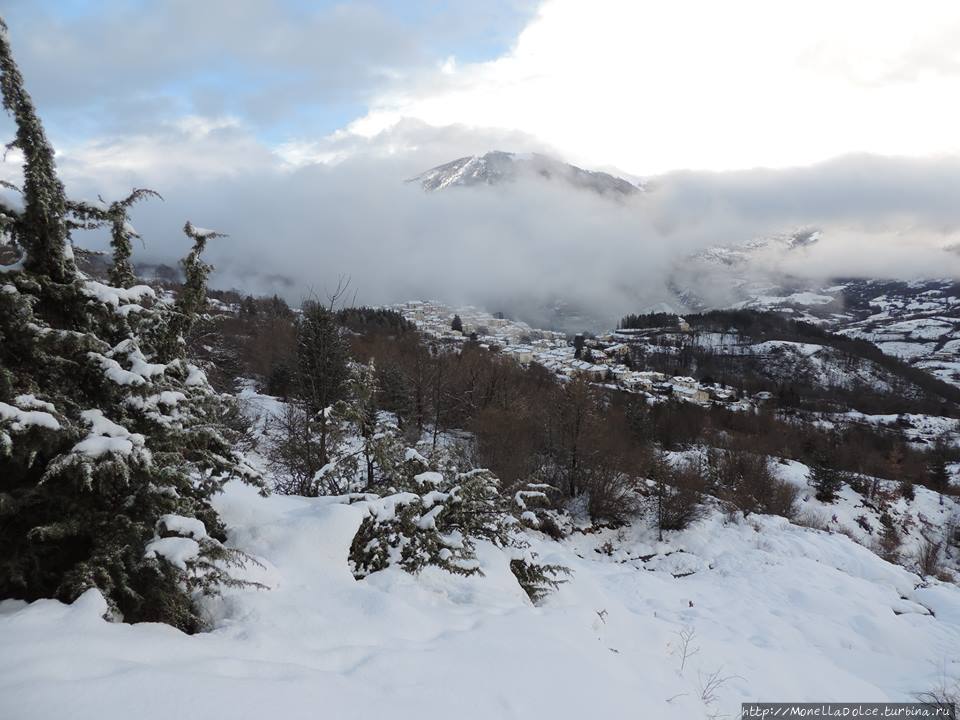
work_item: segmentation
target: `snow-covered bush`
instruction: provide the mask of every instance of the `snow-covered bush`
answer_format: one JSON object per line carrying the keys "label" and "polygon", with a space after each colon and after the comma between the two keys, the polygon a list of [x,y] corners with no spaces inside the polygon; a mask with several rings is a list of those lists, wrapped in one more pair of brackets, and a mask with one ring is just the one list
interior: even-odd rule
{"label": "snow-covered bush", "polygon": [[358,579],[394,564],[413,574],[430,565],[461,575],[483,574],[474,554],[476,541],[483,540],[513,552],[511,567],[521,585],[534,602],[538,601],[561,582],[556,576],[568,573],[566,568],[537,563],[523,536],[523,525],[536,526],[538,521],[530,503],[539,503],[547,498],[541,489],[533,488],[518,491],[512,498],[502,495],[497,477],[487,470],[479,469],[447,476],[427,469],[426,461],[414,451],[409,450],[398,490],[382,497],[366,498],[368,513],[354,539],[350,551],[351,570]]}
{"label": "snow-covered bush", "polygon": [[[211,233],[186,226],[195,248],[185,263],[189,280],[176,304],[164,303],[148,286],[112,287],[86,278],[73,264],[69,229],[105,222],[115,226],[113,277],[125,286],[132,284],[127,265],[131,229],[125,229],[125,210],[138,192],[97,216],[88,204],[68,202],[56,173],[52,151],[12,58],[4,27],[0,33],[0,80],[5,108],[14,116],[18,129],[15,144],[24,154],[23,208],[1,207],[4,233],[24,252],[21,261],[0,271],[0,598],[55,597],[70,602],[92,586],[102,590],[114,615],[130,621],[156,620],[194,631],[202,626],[192,595],[230,581],[224,565],[239,558],[219,545],[224,530],[209,499],[231,477],[259,484],[259,476],[234,449],[234,432],[224,420],[234,413],[229,399],[214,392],[201,371],[184,357],[182,334],[202,306],[207,268],[198,258]],[[170,538],[158,535],[162,519],[176,517],[203,530],[202,537],[174,538],[177,529],[164,525]],[[182,551],[188,544],[197,551],[186,557]]]}

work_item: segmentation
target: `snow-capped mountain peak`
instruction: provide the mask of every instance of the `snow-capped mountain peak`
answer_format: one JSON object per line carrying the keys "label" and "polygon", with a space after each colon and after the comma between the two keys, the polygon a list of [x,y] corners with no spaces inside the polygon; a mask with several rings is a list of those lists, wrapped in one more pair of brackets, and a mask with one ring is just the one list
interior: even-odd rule
{"label": "snow-capped mountain peak", "polygon": [[639,192],[643,189],[624,179],[603,172],[586,170],[539,153],[515,153],[499,151],[492,151],[482,155],[466,156],[435,167],[407,181],[420,184],[426,191],[436,191],[458,186],[492,185],[513,181],[522,176],[543,178],[547,180],[560,179],[577,188],[588,189],[601,194],[628,196]]}

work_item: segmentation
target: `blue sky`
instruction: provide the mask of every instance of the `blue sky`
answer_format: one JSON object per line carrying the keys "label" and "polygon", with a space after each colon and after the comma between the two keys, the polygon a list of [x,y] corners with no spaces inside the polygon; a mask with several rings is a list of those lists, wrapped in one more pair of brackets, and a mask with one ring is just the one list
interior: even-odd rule
{"label": "blue sky", "polygon": [[423,0],[371,0],[360,3],[296,0],[161,0],[53,0],[42,2],[11,0],[4,11],[18,60],[55,142],[67,145],[104,135],[148,132],[158,123],[187,115],[236,117],[266,143],[278,143],[292,137],[323,137],[365,113],[370,98],[417,74],[431,71],[451,55],[463,63],[486,61],[504,54],[536,11],[534,0]]}

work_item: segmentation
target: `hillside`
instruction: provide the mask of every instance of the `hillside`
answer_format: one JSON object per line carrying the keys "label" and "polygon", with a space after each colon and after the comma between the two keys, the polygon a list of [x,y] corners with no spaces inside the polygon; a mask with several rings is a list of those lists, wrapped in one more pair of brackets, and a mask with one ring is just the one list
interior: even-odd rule
{"label": "hillside", "polygon": [[[414,577],[392,568],[357,582],[348,569],[348,549],[364,515],[364,506],[339,498],[263,497],[239,484],[227,486],[216,501],[231,544],[257,560],[246,572],[266,588],[225,591],[222,599],[204,603],[214,630],[191,637],[154,623],[129,626],[103,622],[104,600],[94,589],[69,606],[53,601],[0,603],[0,634],[7,649],[0,660],[0,705],[13,717],[29,720],[68,713],[75,718],[102,717],[104,697],[116,708],[137,707],[144,720],[189,714],[257,718],[269,713],[289,718],[315,718],[318,706],[339,718],[360,718],[382,713],[403,717],[429,715],[483,718],[544,713],[564,719],[599,713],[612,718],[647,716],[683,719],[735,713],[741,702],[772,697],[793,701],[908,701],[957,675],[960,640],[960,589],[955,585],[921,577],[881,559],[854,540],[872,545],[878,524],[861,495],[847,488],[835,506],[804,497],[801,515],[818,530],[769,515],[733,520],[714,507],[687,530],[668,532],[660,543],[646,513],[624,528],[576,531],[558,542],[533,531],[528,537],[543,559],[570,567],[571,577],[544,604],[533,607],[508,570],[509,552],[485,543],[477,550],[484,576],[462,578],[431,568]],[[913,552],[924,525],[960,509],[954,500],[941,507],[935,495],[921,488],[911,506],[905,552]],[[779,471],[804,492],[806,468],[790,463]],[[248,395],[257,416],[278,407],[272,398]],[[559,680],[568,691],[550,691]]]}

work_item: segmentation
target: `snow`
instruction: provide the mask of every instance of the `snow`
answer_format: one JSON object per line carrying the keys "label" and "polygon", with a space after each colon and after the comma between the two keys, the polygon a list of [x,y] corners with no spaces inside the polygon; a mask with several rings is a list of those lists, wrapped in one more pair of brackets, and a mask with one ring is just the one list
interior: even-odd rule
{"label": "snow", "polygon": [[81,416],[91,427],[91,431],[87,438],[74,445],[71,452],[96,457],[111,453],[127,455],[144,448],[145,440],[143,435],[129,432],[126,428],[106,418],[101,410],[96,409],[82,411]]}
{"label": "snow", "polygon": [[421,463],[426,466],[428,463],[427,459],[413,448],[407,448],[405,452],[404,460],[408,462],[411,461],[416,461]]}
{"label": "snow", "polygon": [[124,369],[116,360],[107,357],[99,353],[89,352],[88,357],[97,362],[107,378],[118,385],[141,385],[146,382],[143,377],[133,372]]}
{"label": "snow", "polygon": [[[39,427],[52,430],[60,430],[60,423],[53,415],[48,412],[37,410],[26,410],[0,401],[0,420],[11,422],[11,428],[16,431],[20,431],[29,427]],[[53,407],[44,402],[52,411]],[[21,398],[17,398],[16,402]]]}
{"label": "snow", "polygon": [[218,231],[201,227],[191,225],[192,234],[196,237],[203,238],[208,238],[220,235]]}
{"label": "snow", "polygon": [[737,304],[733,307],[758,307],[769,308],[781,305],[823,305],[832,303],[836,299],[832,296],[814,293],[812,292],[799,292],[784,296],[775,296],[761,295],[746,301]]}
{"label": "snow", "polygon": [[189,387],[202,386],[206,385],[207,381],[205,373],[199,368],[193,365],[188,365],[188,374],[184,384]]}
{"label": "snow", "polygon": [[833,420],[867,424],[881,427],[894,428],[908,441],[923,446],[934,443],[939,439],[947,438],[951,433],[956,433],[960,427],[960,421],[954,418],[912,413],[870,415],[854,411],[828,416]]}
{"label": "snow", "polygon": [[132,453],[134,449],[134,445],[128,438],[120,438],[96,436],[90,436],[79,442],[73,447],[71,452],[80,454],[84,454],[93,457],[99,457],[106,454],[113,454],[128,455]]}
{"label": "snow", "polygon": [[774,352],[791,351],[802,356],[809,357],[823,350],[824,346],[816,344],[774,340],[776,341],[766,341],[749,346],[752,351],[760,354]]}
{"label": "snow", "polygon": [[900,341],[895,341],[883,342],[879,341],[875,343],[885,354],[901,358],[901,359],[910,360],[927,356],[932,353],[937,344],[933,343],[915,343]]}
{"label": "snow", "polygon": [[[140,349],[131,340],[125,340],[120,343],[109,352],[109,356],[94,352],[88,353],[88,357],[98,363],[107,378],[120,385],[142,385],[156,377],[161,376],[166,372],[168,365],[148,362]],[[125,369],[113,356],[125,356],[130,365],[130,370]],[[191,384],[189,376],[187,384]]]}
{"label": "snow", "polygon": [[187,562],[194,560],[199,556],[200,548],[198,542],[191,538],[176,537],[156,538],[147,544],[145,557],[151,558],[161,556],[173,565],[181,569],[187,569]]}
{"label": "snow", "polygon": [[122,288],[112,287],[93,280],[87,280],[82,285],[82,291],[89,297],[114,308],[118,308],[122,305],[141,302],[145,298],[155,298],[156,294],[152,288],[146,285],[137,285],[130,288]]}
{"label": "snow", "polygon": [[413,478],[415,482],[426,485],[439,485],[443,483],[443,477],[441,473],[431,471],[418,474]]}
{"label": "snow", "polygon": [[[742,700],[907,701],[935,684],[943,664],[955,675],[960,644],[960,588],[933,580],[925,584],[908,571],[885,562],[841,533],[826,533],[767,516],[729,523],[719,511],[661,543],[646,523],[574,536],[559,544],[532,533],[533,548],[541,561],[568,565],[573,577],[540,607],[532,606],[509,571],[510,553],[481,542],[476,550],[484,576],[458,577],[432,568],[415,577],[391,568],[356,582],[346,562],[350,543],[366,513],[379,503],[346,504],[342,498],[260,497],[254,489],[233,482],[216,501],[233,545],[253,554],[263,566],[247,568],[248,577],[272,589],[234,589],[206,605],[214,630],[191,637],[157,624],[125,625],[103,621],[107,606],[97,591],[89,591],[71,606],[50,600],[0,603],[0,716],[25,720],[62,716],[76,719],[226,717],[236,720],[342,718],[653,718],[687,720],[719,713],[734,716]],[[192,537],[170,537],[152,541],[147,550],[184,567],[200,547]],[[719,669],[726,678],[712,704],[701,700],[704,676]],[[696,652],[682,664],[680,632],[693,633]],[[781,472],[804,484],[806,468],[792,463]],[[191,535],[200,528],[170,517],[177,530]]]}
{"label": "snow", "polygon": [[158,526],[162,526],[166,531],[198,540],[205,538],[207,534],[205,526],[203,522],[195,518],[191,518],[173,514],[164,514],[158,522]]}
{"label": "snow", "polygon": [[19,407],[25,409],[40,410],[50,413],[56,412],[54,405],[48,402],[39,400],[32,394],[21,394],[14,398],[14,403]]}
{"label": "snow", "polygon": [[[882,510],[878,502],[868,500],[848,486],[841,488],[836,503],[828,504],[816,500],[807,482],[809,471],[805,465],[791,460],[774,466],[779,477],[795,485],[804,493],[800,502],[800,516],[804,522],[826,529],[830,532],[843,534],[868,549],[876,549],[882,527]],[[864,484],[869,485],[876,481],[878,492],[886,497],[885,509],[902,536],[901,554],[904,564],[912,567],[914,558],[924,537],[942,538],[948,527],[960,519],[960,501],[944,496],[942,504],[939,494],[919,485],[915,487],[915,499],[909,503],[900,496],[898,482],[863,476]],[[948,551],[944,556],[944,565],[960,573],[960,559],[955,551]]]}

